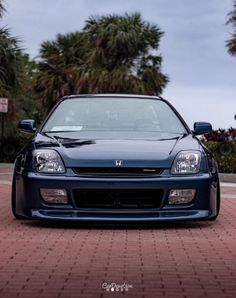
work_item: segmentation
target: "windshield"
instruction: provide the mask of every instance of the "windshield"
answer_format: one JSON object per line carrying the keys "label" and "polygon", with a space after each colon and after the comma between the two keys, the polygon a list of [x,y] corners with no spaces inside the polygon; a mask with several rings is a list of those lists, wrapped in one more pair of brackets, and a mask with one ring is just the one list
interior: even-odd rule
{"label": "windshield", "polygon": [[63,133],[63,135],[72,135],[78,138],[116,138],[125,137],[129,138],[156,137],[170,137],[174,135],[186,134],[187,132],[181,121],[168,104],[163,101],[155,99],[120,97],[78,97],[64,100],[59,104],[44,126],[42,132],[53,133]]}

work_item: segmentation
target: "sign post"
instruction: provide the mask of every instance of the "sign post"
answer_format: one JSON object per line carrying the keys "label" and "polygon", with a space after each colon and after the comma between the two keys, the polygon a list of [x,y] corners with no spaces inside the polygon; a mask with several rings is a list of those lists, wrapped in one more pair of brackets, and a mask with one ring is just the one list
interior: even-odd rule
{"label": "sign post", "polygon": [[6,98],[1,98],[0,96],[0,105],[1,121],[1,146],[0,155],[2,161],[3,159],[3,146],[4,130],[4,116],[6,112],[7,114],[8,110],[8,99]]}

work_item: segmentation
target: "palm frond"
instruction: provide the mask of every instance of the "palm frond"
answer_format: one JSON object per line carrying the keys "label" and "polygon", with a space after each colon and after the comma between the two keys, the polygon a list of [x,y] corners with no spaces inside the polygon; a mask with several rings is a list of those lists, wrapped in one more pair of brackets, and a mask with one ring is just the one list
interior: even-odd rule
{"label": "palm frond", "polygon": [[6,9],[4,5],[4,1],[2,0],[0,0],[0,19],[6,11]]}
{"label": "palm frond", "polygon": [[228,49],[228,52],[232,55],[236,55],[236,1],[234,1],[234,4],[232,12],[229,13],[229,18],[227,22],[227,24],[230,24],[233,28],[233,32],[231,38],[227,41],[226,45]]}

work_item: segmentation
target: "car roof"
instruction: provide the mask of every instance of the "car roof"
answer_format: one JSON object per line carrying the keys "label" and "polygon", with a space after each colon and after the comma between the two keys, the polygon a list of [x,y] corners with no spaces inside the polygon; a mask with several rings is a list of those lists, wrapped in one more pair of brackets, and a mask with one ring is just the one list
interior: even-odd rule
{"label": "car roof", "polygon": [[163,100],[163,98],[159,96],[144,95],[128,94],[116,94],[112,93],[110,94],[107,93],[103,94],[77,94],[66,96],[62,98],[63,100],[66,99],[76,98],[83,97],[83,98],[90,97],[115,97],[119,98],[120,97],[133,98],[154,99],[159,100]]}

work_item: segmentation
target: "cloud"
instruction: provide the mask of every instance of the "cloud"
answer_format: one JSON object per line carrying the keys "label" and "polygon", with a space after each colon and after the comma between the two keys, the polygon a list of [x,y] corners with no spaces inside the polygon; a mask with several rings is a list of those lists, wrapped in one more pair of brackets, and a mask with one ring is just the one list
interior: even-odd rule
{"label": "cloud", "polygon": [[199,121],[204,121],[212,123],[214,129],[223,128],[236,127],[236,121],[234,120],[234,116],[236,113],[236,89],[232,88],[217,86],[211,87],[201,87],[178,85],[172,84],[164,91],[163,97],[167,99],[179,112],[190,127],[191,128],[193,127],[193,123]]}

